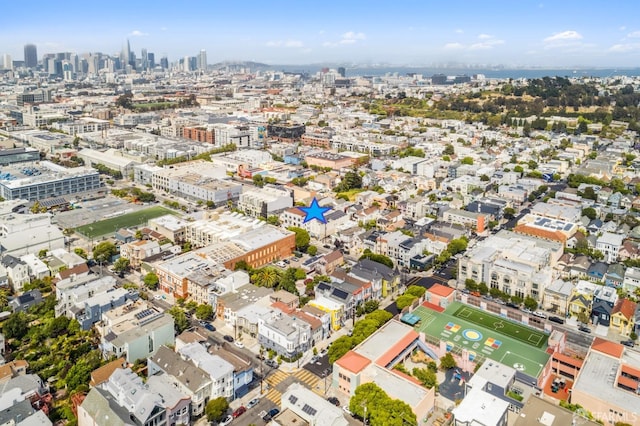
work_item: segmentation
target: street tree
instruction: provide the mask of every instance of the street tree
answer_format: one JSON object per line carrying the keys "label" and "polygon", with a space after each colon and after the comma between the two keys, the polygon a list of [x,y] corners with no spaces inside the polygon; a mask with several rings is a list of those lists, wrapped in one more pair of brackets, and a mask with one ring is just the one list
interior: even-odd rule
{"label": "street tree", "polygon": [[104,241],[96,245],[93,251],[93,259],[97,262],[101,264],[109,261],[118,251],[116,247],[112,242],[108,241]]}
{"label": "street tree", "polygon": [[143,281],[144,285],[151,290],[156,290],[158,287],[159,283],[159,279],[157,275],[153,272],[150,272],[144,276]]}
{"label": "street tree", "polygon": [[218,422],[222,420],[229,409],[229,404],[226,398],[222,397],[218,397],[209,401],[206,406],[205,411],[207,418],[208,422]]}

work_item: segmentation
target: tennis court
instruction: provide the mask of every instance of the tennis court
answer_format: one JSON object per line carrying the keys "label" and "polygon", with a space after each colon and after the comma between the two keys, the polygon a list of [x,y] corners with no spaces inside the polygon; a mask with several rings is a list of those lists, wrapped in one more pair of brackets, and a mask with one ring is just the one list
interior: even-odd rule
{"label": "tennis court", "polygon": [[470,361],[480,357],[488,358],[512,367],[532,377],[537,378],[550,357],[545,351],[547,344],[548,336],[544,333],[493,314],[467,306],[458,302],[454,302],[446,308],[445,312],[439,313],[423,306],[419,307],[411,313],[417,316],[422,320],[416,325],[417,330],[446,343],[447,350],[464,349],[468,352]]}

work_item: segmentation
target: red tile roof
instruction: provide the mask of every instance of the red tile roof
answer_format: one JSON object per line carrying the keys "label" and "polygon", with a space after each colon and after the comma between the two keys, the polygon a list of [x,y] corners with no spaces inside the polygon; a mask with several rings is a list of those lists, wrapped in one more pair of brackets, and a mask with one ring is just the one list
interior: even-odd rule
{"label": "red tile roof", "polygon": [[622,365],[621,370],[621,372],[626,373],[632,376],[638,377],[640,380],[640,370],[638,369],[625,364],[626,365]]}
{"label": "red tile roof", "polygon": [[454,291],[454,289],[450,287],[439,284],[434,284],[432,287],[427,290],[429,293],[443,297],[449,297]]}
{"label": "red tile roof", "polygon": [[436,305],[428,301],[426,301],[422,303],[422,307],[423,306],[430,309],[440,313],[444,311],[446,309],[438,305]]}
{"label": "red tile roof", "polygon": [[85,263],[84,263],[71,268],[58,272],[58,274],[62,280],[63,280],[70,277],[70,276],[74,274],[78,275],[82,274],[86,274],[89,272],[89,268],[87,264]]}
{"label": "red tile roof", "polygon": [[348,352],[335,362],[336,364],[345,369],[353,373],[358,374],[366,367],[372,362],[369,359],[357,353],[352,350]]}
{"label": "red tile roof", "polygon": [[399,340],[388,350],[383,354],[376,360],[376,364],[386,368],[387,365],[403,351],[414,341],[419,337],[418,333],[413,330],[409,330],[406,335],[405,335]]}
{"label": "red tile roof", "polygon": [[636,303],[631,301],[627,299],[620,299],[616,304],[612,312],[612,315],[618,313],[622,314],[627,320],[629,320],[634,317],[637,305]]}
{"label": "red tile roof", "polygon": [[279,301],[272,303],[271,306],[287,314],[291,314],[294,310],[295,309],[291,307],[283,302]]}
{"label": "red tile roof", "polygon": [[631,378],[620,375],[619,377],[618,375],[618,383],[630,388],[635,389],[637,389],[639,383]]}
{"label": "red tile roof", "polygon": [[595,350],[602,353],[619,359],[621,357],[624,350],[624,346],[618,343],[616,343],[597,337],[596,337],[592,343],[591,350]]}
{"label": "red tile roof", "polygon": [[552,361],[558,361],[566,363],[570,365],[579,369],[582,368],[584,361],[580,359],[574,358],[563,354],[559,352],[554,352],[553,355]]}

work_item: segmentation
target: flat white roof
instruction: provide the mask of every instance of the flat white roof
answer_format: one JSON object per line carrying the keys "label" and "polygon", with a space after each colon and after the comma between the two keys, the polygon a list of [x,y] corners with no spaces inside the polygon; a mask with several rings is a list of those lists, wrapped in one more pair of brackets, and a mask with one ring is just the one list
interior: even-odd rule
{"label": "flat white roof", "polygon": [[497,425],[505,414],[508,409],[509,403],[480,389],[473,388],[465,397],[462,401],[452,412],[456,421],[462,422],[466,422],[470,424],[493,425]]}

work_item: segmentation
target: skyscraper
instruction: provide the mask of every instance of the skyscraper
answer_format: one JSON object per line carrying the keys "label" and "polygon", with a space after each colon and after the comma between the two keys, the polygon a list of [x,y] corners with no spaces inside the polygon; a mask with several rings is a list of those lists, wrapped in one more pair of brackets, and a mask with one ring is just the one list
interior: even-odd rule
{"label": "skyscraper", "polygon": [[197,65],[198,70],[206,70],[207,68],[207,61],[206,50],[202,49],[199,54],[198,58]]}
{"label": "skyscraper", "polygon": [[120,59],[121,59],[121,65],[124,70],[128,64],[129,66],[131,59],[131,53],[130,46],[128,38],[123,45],[123,46]]}
{"label": "skyscraper", "polygon": [[26,44],[24,47],[24,57],[25,67],[30,68],[36,68],[38,63],[37,53],[37,49],[36,45],[32,44]]}

